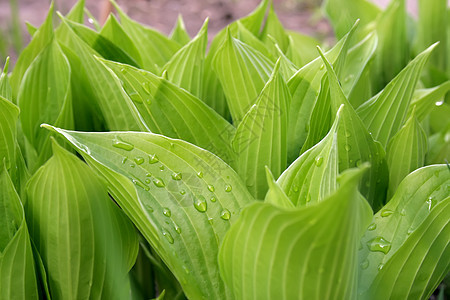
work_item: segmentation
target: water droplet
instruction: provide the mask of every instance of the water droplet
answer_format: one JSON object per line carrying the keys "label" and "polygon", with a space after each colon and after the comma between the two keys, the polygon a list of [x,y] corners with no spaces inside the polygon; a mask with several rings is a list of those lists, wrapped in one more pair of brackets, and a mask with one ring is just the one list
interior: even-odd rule
{"label": "water droplet", "polygon": [[145,205],[146,208],[148,212],[153,213],[154,211],[153,207],[152,207],[149,205]]}
{"label": "water droplet", "polygon": [[147,178],[146,180],[145,178],[145,182],[148,184],[151,183],[151,180]]}
{"label": "water droplet", "polygon": [[194,206],[197,210],[197,211],[201,212],[205,212],[207,209],[207,204],[206,200],[203,196],[199,195],[194,201]]}
{"label": "water droplet", "polygon": [[177,180],[177,181],[182,179],[182,174],[179,172],[174,172],[171,176],[173,180]]}
{"label": "water droplet", "polygon": [[149,162],[150,164],[154,164],[160,161],[159,160],[159,159],[156,154],[152,154],[154,155],[149,155]]}
{"label": "water droplet", "polygon": [[306,199],[306,201],[308,204],[311,200],[311,196],[308,192]]}
{"label": "water droplet", "polygon": [[215,201],[217,200],[214,196],[210,198],[210,201],[213,202],[217,202]]}
{"label": "water droplet", "polygon": [[225,186],[225,192],[231,192],[232,190],[232,186],[228,184]]}
{"label": "water droplet", "polygon": [[174,143],[170,143],[170,147],[172,150],[175,146],[175,144]]}
{"label": "water droplet", "polygon": [[229,210],[227,209],[223,209],[220,215],[220,217],[224,220],[229,220],[231,216],[231,214]]}
{"label": "water droplet", "polygon": [[185,190],[181,190],[180,193],[181,195],[185,195],[186,193],[186,191]]}
{"label": "water droplet", "polygon": [[136,165],[133,163],[131,163],[130,166],[131,168],[135,168]]}
{"label": "water droplet", "polygon": [[152,175],[149,171],[147,174],[146,172],[146,177],[151,177]]}
{"label": "water droplet", "polygon": [[293,185],[293,190],[295,193],[299,192],[299,187],[297,185]]}
{"label": "water droplet", "polygon": [[142,86],[144,90],[147,94],[150,94],[151,93],[150,88],[150,83],[147,81],[143,83]]}
{"label": "water droplet", "polygon": [[403,208],[400,213],[403,217],[404,216],[406,215],[406,210],[407,209]]}
{"label": "water droplet", "polygon": [[141,165],[145,161],[143,157],[137,157],[133,160],[135,161],[137,165]]}
{"label": "water droplet", "polygon": [[90,149],[86,146],[84,145],[80,145],[80,148],[81,150],[89,155],[91,154],[91,153]]}
{"label": "water droplet", "polygon": [[160,166],[160,171],[164,171],[165,170],[165,166],[163,165]]}
{"label": "water droplet", "polygon": [[180,227],[173,221],[172,221],[175,231],[179,234],[181,234],[182,231]]}
{"label": "water droplet", "polygon": [[188,274],[190,273],[189,269],[184,265],[182,267],[184,271]]}
{"label": "water droplet", "polygon": [[391,248],[391,243],[383,238],[383,237],[378,236],[367,242],[367,245],[370,251],[375,252],[381,252],[385,254],[387,254]]}
{"label": "water droplet", "polygon": [[351,150],[351,146],[348,144],[347,143],[344,147],[347,152]]}
{"label": "water droplet", "polygon": [[204,172],[200,171],[197,173],[197,177],[199,178],[203,178],[203,173]]}
{"label": "water droplet", "polygon": [[150,188],[141,181],[138,179],[132,179],[132,182],[136,185],[142,188],[147,191],[150,189]]}
{"label": "water droplet", "polygon": [[381,217],[387,217],[393,214],[394,212],[392,210],[385,209],[384,211],[383,209],[380,213]]}
{"label": "water droplet", "polygon": [[361,165],[361,160],[358,159],[355,164],[356,164],[357,168],[358,167]]}
{"label": "water droplet", "polygon": [[407,231],[408,236],[409,235],[414,232],[414,229],[413,228],[409,228]]}
{"label": "water droplet", "polygon": [[143,103],[142,99],[139,94],[135,91],[131,91],[133,92],[128,93],[128,95],[133,102],[138,103]]}
{"label": "water droplet", "polygon": [[435,198],[431,196],[429,197],[428,198],[426,202],[428,206],[428,210],[431,211],[437,203],[436,199],[433,199]]}
{"label": "water droplet", "polygon": [[128,157],[124,157],[122,160],[122,164],[125,164],[128,159]]}
{"label": "water droplet", "polygon": [[443,98],[442,100],[435,102],[436,107],[437,106],[439,106],[443,105],[444,101]]}
{"label": "water droplet", "polygon": [[[94,24],[94,20],[92,18],[88,18],[88,22],[91,24]],[[121,71],[121,73],[123,69],[124,70],[122,67]]]}
{"label": "water droplet", "polygon": [[375,223],[371,223],[368,227],[367,230],[372,231],[376,229],[377,225]]}
{"label": "water droplet", "polygon": [[315,159],[315,163],[317,167],[320,167],[322,165],[323,161],[323,157],[321,156],[317,156]]}
{"label": "water droplet", "polygon": [[214,218],[210,217],[209,216],[208,221],[212,226],[213,222],[213,219]]}
{"label": "water droplet", "polygon": [[167,217],[171,217],[171,210],[169,208],[165,207],[164,209],[163,207],[163,215],[165,215]]}
{"label": "water droplet", "polygon": [[165,187],[165,185],[164,181],[160,178],[156,177],[153,181],[154,185],[157,187]]}
{"label": "water droplet", "polygon": [[384,265],[385,264],[380,263],[377,269],[379,270],[377,271],[381,271],[383,269]]}
{"label": "water droplet", "polygon": [[174,242],[174,240],[171,234],[169,233],[171,232],[169,232],[164,229],[163,229],[162,233],[163,235],[170,244],[173,244]]}
{"label": "water droplet", "polygon": [[320,67],[320,70],[323,70],[325,66],[324,65],[323,63]]}
{"label": "water droplet", "polygon": [[349,75],[345,77],[344,82],[348,82],[354,78],[354,75],[353,74],[349,74]]}
{"label": "water droplet", "polygon": [[112,140],[112,146],[116,148],[122,149],[128,151],[130,151],[134,149],[134,145],[130,143],[123,141],[120,137],[116,137],[116,138]]}
{"label": "water droplet", "polygon": [[369,261],[367,259],[363,261],[360,265],[361,269],[367,269],[369,265]]}
{"label": "water droplet", "polygon": [[347,132],[346,130],[345,135],[348,139],[351,135],[352,134],[348,131]]}
{"label": "water droplet", "polygon": [[210,192],[214,192],[215,190],[214,186],[212,185],[208,185],[208,187],[207,187]]}

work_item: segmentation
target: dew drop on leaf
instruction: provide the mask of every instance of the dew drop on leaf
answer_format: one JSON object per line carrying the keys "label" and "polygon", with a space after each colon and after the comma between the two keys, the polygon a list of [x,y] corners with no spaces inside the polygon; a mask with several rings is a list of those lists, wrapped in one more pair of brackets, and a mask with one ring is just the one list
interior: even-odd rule
{"label": "dew drop on leaf", "polygon": [[293,185],[293,190],[295,193],[299,192],[299,187],[297,185]]}
{"label": "dew drop on leaf", "polygon": [[171,217],[171,210],[168,208],[163,208],[163,215],[165,215],[167,217]]}
{"label": "dew drop on leaf", "polygon": [[231,192],[232,190],[232,186],[228,184],[225,186],[225,192]]}
{"label": "dew drop on leaf", "polygon": [[378,269],[377,267],[378,271],[381,271],[383,269],[384,265],[385,264],[379,264]]}
{"label": "dew drop on leaf", "polygon": [[231,216],[231,214],[229,210],[228,209],[224,209],[224,211],[223,209],[220,215],[221,219],[225,220],[229,220]]}
{"label": "dew drop on leaf", "polygon": [[134,91],[133,91],[129,93],[128,94],[130,98],[133,102],[141,104],[142,103],[143,103],[142,99],[138,93]]}
{"label": "dew drop on leaf", "polygon": [[186,191],[185,190],[181,190],[180,193],[181,195],[185,195],[186,193]]}
{"label": "dew drop on leaf", "polygon": [[156,154],[152,154],[154,155],[149,155],[149,162],[150,164],[154,164],[158,162],[159,162],[159,160]]}
{"label": "dew drop on leaf", "polygon": [[214,196],[210,198],[210,201],[213,202],[217,202],[215,201],[217,200]]}
{"label": "dew drop on leaf", "polygon": [[122,149],[128,151],[130,151],[134,149],[134,145],[130,143],[124,141],[118,137],[116,137],[116,138],[112,140],[112,146],[116,148]]}
{"label": "dew drop on leaf", "polygon": [[306,201],[308,204],[311,200],[311,196],[308,192],[306,199]]}
{"label": "dew drop on leaf", "polygon": [[155,178],[153,181],[154,185],[157,187],[165,187],[165,185],[164,181],[160,178]]}
{"label": "dew drop on leaf", "polygon": [[137,165],[142,165],[140,164],[144,163],[144,158],[142,157],[137,157],[133,160],[135,161]]}
{"label": "dew drop on leaf", "polygon": [[151,93],[150,88],[150,83],[147,81],[143,83],[142,86],[144,90],[147,94],[150,94]]}
{"label": "dew drop on leaf", "polygon": [[194,201],[194,206],[197,211],[201,212],[205,212],[207,209],[207,204],[206,200],[203,196],[199,195]]}
{"label": "dew drop on leaf", "polygon": [[363,261],[360,265],[361,269],[367,269],[369,265],[369,261],[367,259]]}
{"label": "dew drop on leaf", "polygon": [[391,243],[383,238],[383,237],[378,236],[374,238],[367,242],[367,245],[370,251],[375,252],[381,252],[385,254],[387,254],[391,248]]}
{"label": "dew drop on leaf", "polygon": [[369,225],[367,229],[367,230],[372,231],[376,229],[377,225],[374,223],[373,223]]}
{"label": "dew drop on leaf", "polygon": [[147,178],[146,180],[145,178],[145,183],[149,184],[150,182],[151,184],[151,180]]}
{"label": "dew drop on leaf", "polygon": [[207,187],[210,192],[214,192],[215,190],[214,186],[212,185],[208,185],[208,187]]}
{"label": "dew drop on leaf", "polygon": [[177,181],[182,179],[182,174],[179,172],[174,172],[171,176],[173,180],[177,180]]}
{"label": "dew drop on leaf", "polygon": [[150,189],[150,188],[141,181],[138,179],[132,179],[132,182],[136,185],[142,188],[147,191]]}
{"label": "dew drop on leaf", "polygon": [[182,232],[180,227],[172,220],[173,225],[175,230],[178,234],[182,234],[180,233]]}
{"label": "dew drop on leaf", "polygon": [[348,139],[351,135],[352,134],[348,131],[347,132],[346,130],[345,135]]}
{"label": "dew drop on leaf", "polygon": [[315,159],[315,164],[318,168],[319,167],[322,165],[323,161],[323,157],[321,156],[317,156]]}
{"label": "dew drop on leaf", "polygon": [[122,160],[122,164],[125,164],[128,159],[128,157],[124,157]]}
{"label": "dew drop on leaf", "polygon": [[171,234],[169,234],[171,233],[163,229],[162,233],[163,235],[170,244],[173,244],[174,242],[174,240]]}
{"label": "dew drop on leaf", "polygon": [[135,168],[136,165],[133,163],[131,163],[130,166],[131,168]]}
{"label": "dew drop on leaf", "polygon": [[392,210],[386,209],[384,211],[383,209],[380,213],[381,217],[388,217],[394,213]]}
{"label": "dew drop on leaf", "polygon": [[166,166],[162,165],[160,167],[160,171],[164,171],[165,167]]}
{"label": "dew drop on leaf", "polygon": [[348,144],[347,143],[344,147],[347,152],[351,150],[351,146]]}
{"label": "dew drop on leaf", "polygon": [[203,178],[203,173],[204,172],[200,171],[197,173],[197,177],[199,178]]}
{"label": "dew drop on leaf", "polygon": [[212,226],[213,222],[213,219],[214,218],[210,217],[209,216],[208,221]]}
{"label": "dew drop on leaf", "polygon": [[428,210],[431,211],[437,203],[436,199],[433,199],[435,198],[431,196],[429,197],[428,198],[426,202],[428,206]]}

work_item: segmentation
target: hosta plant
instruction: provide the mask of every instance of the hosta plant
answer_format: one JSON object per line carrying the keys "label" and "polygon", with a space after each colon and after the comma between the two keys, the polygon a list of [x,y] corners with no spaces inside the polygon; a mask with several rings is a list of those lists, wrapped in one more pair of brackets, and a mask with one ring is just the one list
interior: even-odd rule
{"label": "hosta plant", "polygon": [[208,19],[192,39],[186,31],[180,17],[169,37],[129,18],[113,1],[119,16],[111,15],[101,27],[90,15],[92,26],[86,26],[84,0],[79,1],[66,16],[54,12],[53,5],[41,27],[27,26],[32,39],[11,68],[7,59],[0,80],[0,299],[275,299],[427,299],[436,291],[443,300],[450,266],[450,169],[448,162],[450,152],[449,11],[445,0],[420,1],[417,21],[406,13],[404,0],[393,0],[384,11],[364,0],[326,0],[323,8],[335,30],[337,41],[329,50],[313,38],[284,28],[269,0],[263,0],[251,14],[228,25],[212,38],[208,38]]}

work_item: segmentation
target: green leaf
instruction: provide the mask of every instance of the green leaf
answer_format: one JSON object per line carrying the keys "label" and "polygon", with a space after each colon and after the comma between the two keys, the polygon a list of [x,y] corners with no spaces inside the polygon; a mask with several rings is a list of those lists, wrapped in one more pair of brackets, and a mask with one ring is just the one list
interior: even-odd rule
{"label": "green leaf", "polygon": [[356,190],[363,170],[350,170],[341,176],[339,189],[325,200],[312,206],[289,210],[272,206],[266,203],[256,203],[244,209],[238,221],[228,232],[222,244],[219,254],[219,262],[222,276],[234,292],[235,299],[356,299],[357,277],[357,255],[358,243],[364,227],[370,222],[371,211],[369,206]]}
{"label": "green leaf", "polygon": [[411,103],[408,110],[408,117],[411,116],[414,108],[415,107],[416,116],[419,121],[423,121],[433,110],[436,104],[443,104],[441,102],[446,94],[450,91],[450,81],[446,81],[438,86],[432,88],[422,89],[416,89],[412,97]]}
{"label": "green leaf", "polygon": [[252,33],[256,36],[258,36],[266,16],[267,7],[271,1],[269,0],[261,0],[260,4],[255,9],[255,10],[245,17],[238,20],[239,21]]}
{"label": "green leaf", "polygon": [[283,208],[293,208],[295,207],[291,200],[288,197],[280,186],[276,181],[273,176],[273,175],[268,167],[266,165],[265,171],[266,169],[266,174],[268,185],[269,188],[265,198],[264,202],[272,205],[275,206]]}
{"label": "green leaf", "polygon": [[154,73],[158,73],[159,69],[166,64],[169,60],[181,47],[181,45],[155,30],[146,27],[128,17],[113,0],[112,2],[120,16],[122,27],[123,29],[135,44],[139,52],[142,59],[142,67],[145,69]]}
{"label": "green leaf", "polygon": [[12,93],[11,85],[10,84],[8,75],[9,61],[11,60],[7,56],[6,61],[2,72],[0,75],[0,96],[3,97],[8,100],[11,101],[13,100]]}
{"label": "green leaf", "polygon": [[428,142],[429,147],[428,148],[428,152],[426,158],[426,164],[447,163],[450,161],[450,125],[449,125],[441,131],[434,134],[429,137]]}
{"label": "green leaf", "polygon": [[[87,104],[96,115],[102,115],[105,121],[107,128],[111,130],[140,130],[147,131],[148,129],[138,112],[134,104],[122,88],[117,76],[94,57],[99,54],[91,48],[82,40],[77,36],[63,18],[62,26],[67,26],[67,31],[66,42],[63,47],[64,52],[73,65],[77,65],[78,78],[82,79],[84,84],[83,89],[88,90],[88,95],[94,97]],[[80,105],[84,104],[81,99],[79,101]]]}
{"label": "green leaf", "polygon": [[125,90],[134,101],[136,106],[142,117],[148,125],[151,132],[163,134],[169,137],[182,139],[195,144],[211,151],[226,161],[229,162],[234,160],[234,154],[229,143],[235,131],[234,127],[216,113],[196,97],[166,80],[146,71],[136,69],[130,66],[107,61],[102,62],[114,72],[123,82]]}
{"label": "green leaf", "polygon": [[274,66],[273,63],[257,50],[246,44],[232,37],[231,33],[228,29],[227,37],[221,47],[214,56],[213,66],[223,88],[226,98],[233,120],[236,125],[240,123],[247,112],[255,102],[262,89],[269,78]]}
{"label": "green leaf", "polygon": [[280,71],[286,81],[290,78],[297,72],[299,68],[295,66],[293,62],[289,60],[286,56],[281,50],[277,44],[275,46],[277,50],[277,55],[279,56],[280,62]]}
{"label": "green leaf", "polygon": [[361,19],[361,26],[364,27],[376,19],[381,12],[380,8],[373,3],[367,0],[326,0],[323,5],[326,15],[331,22],[337,37],[340,38],[344,36],[350,29],[357,19]]}
{"label": "green leaf", "polygon": [[166,74],[169,81],[182,88],[187,90],[192,94],[200,99],[202,98],[203,84],[204,64],[206,48],[208,40],[207,32],[208,28],[208,20],[207,18],[196,37],[177,52],[162,69]]}
{"label": "green leaf", "polygon": [[288,108],[291,98],[288,88],[280,72],[280,60],[278,60],[276,65],[272,74],[255,103],[244,117],[238,127],[232,141],[233,148],[238,157],[233,167],[245,182],[251,194],[257,199],[263,199],[267,191],[268,187],[264,169],[266,165],[277,178],[285,168],[287,162],[286,153],[287,141],[286,137],[287,129],[287,116]]}
{"label": "green leaf", "polygon": [[185,142],[150,133],[124,132],[90,133],[75,132],[52,128],[63,135],[74,146],[90,165],[106,179],[109,190],[115,199],[179,281],[187,297],[191,299],[201,298],[210,299],[231,299],[231,292],[220,278],[217,260],[218,248],[227,230],[238,218],[240,209],[251,202],[252,198],[235,172],[219,158],[209,152]]}
{"label": "green leaf", "polygon": [[383,209],[374,216],[372,224],[362,239],[362,247],[359,252],[360,270],[358,291],[361,299],[428,299],[437,286],[448,272],[450,267],[448,258],[450,248],[448,244],[450,204],[449,190],[450,184],[450,173],[446,165],[436,165],[425,167],[417,170],[406,177],[399,186],[393,198]]}
{"label": "green leaf", "polygon": [[330,131],[321,141],[305,152],[285,170],[278,180],[278,183],[295,206],[302,206],[314,204],[321,201],[336,190],[337,186],[336,182],[338,174],[337,131],[339,120],[339,113]]}
{"label": "green leaf", "polygon": [[427,149],[427,136],[417,119],[414,114],[407,120],[405,124],[390,141],[386,150],[387,158],[387,162],[389,170],[389,180],[388,199],[392,196],[403,178],[411,172],[419,168],[424,166]]}
{"label": "green leaf", "polygon": [[371,167],[369,171],[364,174],[360,187],[361,192],[376,211],[380,208],[385,201],[385,193],[387,186],[387,179],[388,173],[385,158],[385,152],[382,146],[372,138],[364,124],[346,98],[343,92],[337,77],[330,63],[325,57],[321,51],[319,52],[327,69],[327,74],[330,85],[330,92],[331,108],[333,116],[344,104],[341,113],[341,120],[337,130],[339,165],[339,171],[341,172],[347,169],[359,166],[362,162],[369,162]]}
{"label": "green leaf", "polygon": [[52,1],[48,14],[44,22],[33,36],[32,40],[24,50],[20,54],[18,58],[11,76],[11,85],[14,99],[16,98],[24,75],[28,68],[41,51],[46,47],[48,43],[52,41],[53,37],[53,22],[54,6]]}
{"label": "green leaf", "polygon": [[383,90],[360,106],[356,111],[373,136],[375,140],[379,141],[383,146],[387,145],[390,139],[402,126],[408,110],[415,87],[421,72],[436,43],[420,54],[403,69]]}
{"label": "green leaf", "polygon": [[[269,37],[271,37],[275,39],[283,52],[283,54],[287,50],[289,43],[289,39],[287,34],[283,26],[277,16],[275,12],[272,4],[269,9],[265,24],[262,31],[260,35],[260,39],[269,47],[273,47],[273,44]],[[276,51],[273,52],[276,53]]]}
{"label": "green leaf", "polygon": [[289,44],[285,54],[296,66],[301,67],[307,64],[313,60],[318,57],[316,47],[321,44],[319,41],[309,36],[293,31],[287,30],[289,40]]}
{"label": "green leaf", "polygon": [[15,105],[6,99],[0,96],[0,161],[5,163],[5,166],[8,170],[13,167],[16,159],[16,139],[17,133],[16,124],[18,119],[19,113],[19,108]]}
{"label": "green leaf", "polygon": [[17,99],[21,114],[20,120],[22,132],[30,144],[38,154],[37,161],[28,161],[31,170],[34,171],[48,159],[51,155],[49,132],[39,127],[42,123],[47,122],[69,129],[73,128],[73,122],[72,103],[70,85],[70,78],[71,74],[70,65],[57,42],[53,39],[41,52],[29,67],[22,80],[21,85]]}
{"label": "green leaf", "polygon": [[176,24],[172,31],[170,35],[170,39],[180,44],[181,45],[185,45],[190,42],[191,39],[185,27],[185,25],[181,14],[179,14],[177,20]]}
{"label": "green leaf", "polygon": [[47,273],[51,296],[56,299],[72,299],[126,297],[128,281],[127,273],[134,263],[138,249],[137,237],[133,227],[114,202],[110,199],[105,186],[89,167],[76,157],[53,142],[53,157],[33,175],[28,184],[28,199],[26,207],[27,221],[30,227],[30,233],[42,258]]}
{"label": "green leaf", "polygon": [[[136,66],[142,65],[142,60],[139,52],[134,42],[123,29],[113,14],[111,14],[106,21],[100,32],[100,36],[104,37],[113,43],[123,51],[128,57],[132,58]],[[127,61],[121,61],[125,63]]]}
{"label": "green leaf", "polygon": [[3,166],[0,170],[0,287],[2,299],[39,299],[34,260],[22,203],[19,198],[6,168]]}

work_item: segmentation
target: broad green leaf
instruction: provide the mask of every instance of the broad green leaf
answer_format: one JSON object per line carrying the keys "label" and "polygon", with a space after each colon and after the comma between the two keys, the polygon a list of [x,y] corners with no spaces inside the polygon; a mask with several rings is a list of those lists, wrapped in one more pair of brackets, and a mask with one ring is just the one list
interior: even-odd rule
{"label": "broad green leaf", "polygon": [[[131,58],[138,64],[135,65],[139,66],[142,65],[142,60],[139,52],[135,44],[128,35],[123,29],[116,18],[112,13],[106,21],[100,32],[100,35],[105,38],[112,42]],[[125,63],[127,61],[122,61]]]}
{"label": "broad green leaf", "polygon": [[234,168],[245,182],[251,194],[257,199],[263,199],[267,191],[268,187],[264,170],[266,165],[277,178],[285,168],[287,162],[286,153],[287,141],[286,137],[287,129],[287,125],[288,109],[291,98],[289,90],[280,72],[280,60],[278,60],[276,65],[272,74],[255,103],[245,115],[238,127],[232,141],[233,148],[237,155],[237,161],[233,163]]}
{"label": "broad green leaf", "polygon": [[[75,5],[74,5],[66,16],[67,19],[72,21],[75,22],[82,24],[84,20],[85,0],[78,0]],[[59,29],[58,27],[57,32]]]}
{"label": "broad green leaf", "polygon": [[122,80],[125,90],[133,100],[142,117],[148,125],[151,131],[155,133],[163,134],[169,137],[182,139],[211,151],[226,161],[229,162],[234,160],[234,154],[229,143],[235,131],[234,127],[196,97],[163,78],[158,77],[151,73],[128,66],[117,63],[106,61],[102,62],[114,72]]}
{"label": "broad green leaf", "polygon": [[450,81],[446,81],[438,86],[430,88],[424,89],[418,89],[414,91],[408,111],[408,116],[411,116],[415,106],[415,113],[418,120],[422,121],[432,112],[435,105],[439,104],[443,105],[444,97],[450,90]]}
{"label": "broad green leaf", "polygon": [[191,39],[185,27],[185,25],[181,14],[179,14],[177,20],[176,24],[172,31],[170,35],[170,39],[180,44],[181,45],[185,45],[190,42]]}
{"label": "broad green leaf", "polygon": [[370,223],[371,212],[370,207],[358,192],[357,187],[363,170],[350,170],[341,175],[339,189],[323,201],[312,206],[295,209],[284,209],[265,203],[256,203],[244,209],[238,221],[228,232],[221,246],[219,257],[221,273],[228,285],[232,288],[236,299],[357,299],[358,244],[364,228]]}
{"label": "broad green leaf", "polygon": [[[278,55],[274,54],[271,48],[267,47],[261,40],[246,28],[240,21],[236,21],[229,25],[228,28],[231,33],[231,35],[239,40],[244,43],[259,51],[271,61],[276,62]],[[224,33],[223,40],[226,36]],[[273,39],[272,37],[269,38]]]}
{"label": "broad green leaf", "polygon": [[42,123],[47,122],[69,129],[73,128],[73,116],[70,83],[71,71],[69,62],[54,38],[41,52],[29,67],[22,80],[20,89],[17,98],[18,105],[21,111],[20,118],[22,132],[25,137],[38,154],[37,161],[32,161],[28,160],[29,167],[33,172],[51,156],[51,149],[49,137],[49,132],[39,127]]}
{"label": "broad green leaf", "polygon": [[8,170],[14,166],[16,159],[16,137],[17,133],[16,124],[18,119],[19,113],[19,108],[15,105],[6,99],[0,96],[0,160],[2,164],[5,163],[5,166]]}
{"label": "broad green leaf", "polygon": [[202,99],[203,86],[204,66],[205,55],[208,38],[207,32],[208,28],[208,19],[207,19],[200,30],[196,37],[177,52],[162,69],[166,74],[169,81],[182,88],[185,89],[198,98]]}
{"label": "broad green leaf", "polygon": [[428,142],[429,147],[428,148],[428,152],[426,158],[426,164],[448,163],[450,160],[450,125],[449,125],[441,131],[434,134],[429,137]]}
{"label": "broad green leaf", "polygon": [[361,105],[366,101],[371,98],[374,94],[372,85],[371,80],[371,71],[373,64],[374,60],[372,59],[368,61],[366,66],[362,72],[358,81],[356,82],[348,96],[349,101],[355,109]]}
{"label": "broad green leaf", "polygon": [[23,206],[6,169],[3,165],[0,171],[0,292],[0,299],[39,299],[35,265],[23,207]]}
{"label": "broad green leaf", "polygon": [[436,44],[435,44],[420,54],[405,67],[382,91],[357,108],[357,113],[372,134],[375,140],[379,141],[383,146],[387,145],[390,139],[402,126],[417,82],[421,72],[431,53]]}
{"label": "broad green leaf", "polygon": [[27,30],[30,36],[33,37],[33,36],[36,32],[39,29],[28,22],[25,22]]}
{"label": "broad green leaf", "polygon": [[357,19],[361,19],[361,26],[366,26],[377,18],[381,11],[380,8],[370,1],[366,0],[326,0],[323,5],[325,13],[332,24],[335,33],[338,38],[343,37],[350,29]]}
{"label": "broad green leaf", "polygon": [[273,63],[258,51],[250,46],[232,37],[231,33],[228,29],[227,37],[221,47],[214,56],[213,67],[218,78],[223,88],[233,121],[236,125],[240,123],[247,112],[252,106],[270,76],[273,69]]}
{"label": "broad green leaf", "polygon": [[13,100],[12,93],[11,85],[10,84],[8,75],[9,61],[11,60],[7,56],[6,61],[2,72],[0,75],[0,96],[3,97],[8,100],[11,101]]}
{"label": "broad green leaf", "polygon": [[144,26],[128,17],[113,0],[112,2],[120,16],[121,24],[124,31],[134,41],[142,60],[142,67],[145,69],[154,73],[158,73],[159,69],[166,64],[169,60],[181,47],[181,45],[155,30]]}
{"label": "broad green leaf", "polygon": [[265,171],[266,169],[266,174],[268,185],[268,191],[264,200],[265,203],[268,203],[274,206],[277,206],[283,208],[293,208],[295,207],[291,200],[288,197],[280,186],[276,181],[273,175],[268,167],[266,165]]}
{"label": "broad green leaf", "polygon": [[[303,145],[306,140],[310,127],[310,119],[318,93],[319,93],[322,77],[325,71],[322,60],[318,57],[300,69],[289,79],[288,84],[292,97],[289,114],[288,135],[288,162],[294,161],[298,156]],[[344,60],[348,45],[349,33],[344,38],[339,41],[326,55],[331,62],[340,65]]]}
{"label": "broad green leaf", "polygon": [[373,85],[375,92],[382,90],[408,63],[410,56],[410,49],[408,38],[407,25],[406,0],[392,0],[386,9],[380,13],[374,25],[378,38],[378,43],[371,75]]}
{"label": "broad green leaf", "polygon": [[[131,40],[126,41],[126,34],[125,37],[121,36],[119,44],[116,44],[100,33],[96,32],[84,25],[65,19],[65,24],[69,25],[73,32],[77,34],[86,44],[98,53],[103,57],[107,59],[124,63],[139,67],[138,63],[124,51],[120,47],[124,44],[131,42]],[[60,14],[58,15],[62,18],[65,18]]]}
{"label": "broad green leaf", "polygon": [[238,176],[227,164],[211,153],[186,142],[150,133],[126,132],[91,133],[75,132],[52,128],[62,134],[75,147],[88,163],[102,175],[108,183],[108,190],[179,281],[187,297],[191,299],[232,299],[231,292],[220,278],[217,258],[218,248],[227,230],[238,218],[240,209],[251,202],[252,198]]}
{"label": "broad green leaf", "polygon": [[385,152],[382,146],[372,138],[364,124],[346,98],[343,92],[338,79],[330,63],[320,50],[319,52],[327,69],[327,76],[330,83],[330,100],[332,113],[334,116],[343,104],[340,121],[337,132],[339,165],[339,171],[341,172],[347,169],[359,166],[362,162],[369,162],[371,167],[363,176],[360,187],[361,192],[376,211],[380,208],[385,201],[385,193],[387,186],[387,179],[388,173],[385,158]]}
{"label": "broad green leaf", "polygon": [[258,36],[261,30],[264,21],[266,17],[266,14],[267,8],[271,2],[270,0],[261,0],[260,4],[255,9],[255,10],[245,17],[238,20],[248,29],[248,30],[256,36]]}
{"label": "broad green leaf", "polygon": [[407,176],[399,186],[394,196],[386,206],[374,216],[373,222],[362,239],[362,247],[359,252],[360,269],[358,291],[361,299],[428,299],[437,286],[448,272],[450,268],[448,257],[450,248],[448,243],[449,231],[450,197],[448,197],[450,184],[450,173],[446,165],[434,165],[419,169]]}
{"label": "broad green leaf", "polygon": [[53,37],[53,22],[54,6],[52,2],[46,18],[44,22],[33,36],[32,40],[24,50],[20,54],[18,58],[11,76],[11,85],[14,99],[16,98],[20,88],[21,82],[28,68],[34,60],[45,47],[52,41]]}
{"label": "broad green leaf", "polygon": [[[287,34],[284,28],[275,12],[272,4],[269,9],[267,17],[262,31],[260,35],[260,39],[265,43],[268,48],[273,48],[273,44],[269,37],[270,36],[275,39],[283,52],[283,54],[287,50],[289,43],[289,39]],[[274,50],[274,55],[276,52]]]}
{"label": "broad green leaf", "polygon": [[32,238],[40,254],[47,273],[51,296],[56,299],[66,299],[109,298],[113,297],[126,298],[128,281],[127,273],[131,268],[136,258],[138,248],[137,237],[131,224],[114,202],[110,198],[103,183],[85,163],[53,142],[53,157],[33,175],[28,184],[28,199],[26,207],[26,214]]}
{"label": "broad green leaf", "polygon": [[390,141],[386,149],[386,155],[389,172],[389,178],[388,199],[393,195],[403,178],[411,172],[419,168],[424,166],[427,149],[427,137],[419,122],[414,114],[407,120],[405,124]]}
{"label": "broad green leaf", "polygon": [[301,67],[307,64],[313,60],[318,57],[316,47],[322,43],[312,37],[293,31],[287,30],[289,41],[288,47],[286,51],[286,55],[296,66]]}
{"label": "broad green leaf", "polygon": [[67,42],[64,46],[63,50],[73,64],[77,64],[77,72],[82,73],[77,76],[84,81],[83,89],[88,90],[93,99],[90,99],[89,104],[94,112],[101,113],[109,130],[139,130],[148,131],[147,126],[142,119],[133,103],[121,86],[119,80],[112,71],[108,70],[105,66],[94,57],[99,54],[91,48],[75,34],[68,24],[63,20],[62,26],[67,26]]}
{"label": "broad green leaf", "polygon": [[338,166],[337,139],[336,133],[340,117],[338,115],[329,133],[318,143],[304,153],[296,160],[282,173],[277,182],[295,206],[302,206],[314,204],[321,201],[336,190],[337,186]]}

